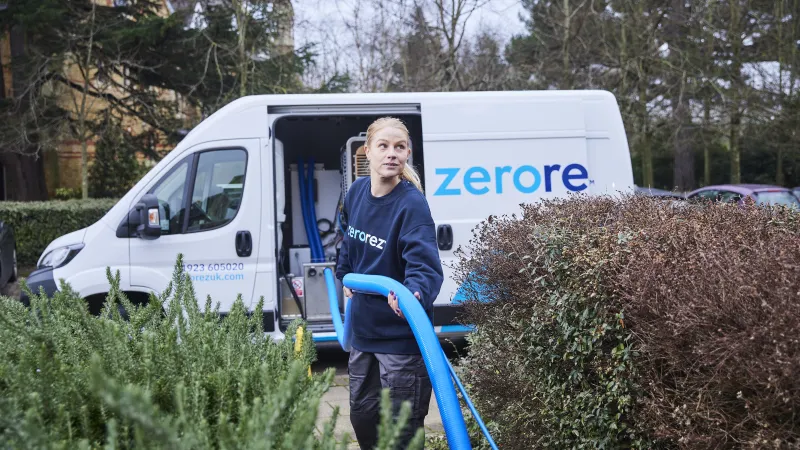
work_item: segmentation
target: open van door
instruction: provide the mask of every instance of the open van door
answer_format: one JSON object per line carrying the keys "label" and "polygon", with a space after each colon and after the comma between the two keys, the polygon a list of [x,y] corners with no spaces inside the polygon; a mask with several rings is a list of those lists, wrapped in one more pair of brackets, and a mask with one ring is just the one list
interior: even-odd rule
{"label": "open van door", "polygon": [[157,176],[145,192],[150,195],[149,199],[157,204],[160,233],[148,238],[134,238],[130,240],[130,255],[131,285],[158,292],[163,291],[171,279],[178,253],[183,254],[184,269],[191,277],[200,307],[204,307],[206,297],[210,295],[214,306],[219,301],[222,311],[229,311],[237,295],[241,294],[247,307],[252,299],[260,237],[261,210],[260,139],[237,139],[216,141],[197,145],[183,153],[167,171]]}
{"label": "open van door", "polygon": [[451,302],[457,303],[463,300],[452,277],[453,272],[449,267],[455,260],[454,251],[460,246],[466,246],[476,225],[490,216],[518,212],[520,204],[565,195],[570,192],[591,192],[593,180],[588,168],[585,118],[581,97],[535,97],[509,93],[489,93],[475,96],[426,100],[422,106],[424,138],[426,194],[437,229],[437,238],[446,278],[436,304],[435,323],[450,323],[455,310],[444,306]]}

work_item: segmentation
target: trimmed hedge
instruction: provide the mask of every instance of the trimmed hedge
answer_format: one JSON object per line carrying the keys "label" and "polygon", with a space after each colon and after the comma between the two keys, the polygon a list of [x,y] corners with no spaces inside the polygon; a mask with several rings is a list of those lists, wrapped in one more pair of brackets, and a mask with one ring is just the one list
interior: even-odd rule
{"label": "trimmed hedge", "polygon": [[[201,310],[179,256],[172,281],[163,294],[142,306],[131,304],[119,289],[119,272],[113,277],[107,272],[112,288],[100,317],[90,315],[84,301],[66,286],[51,299],[32,295],[30,309],[13,299],[0,298],[0,448],[88,449],[93,448],[184,449],[251,448],[274,449],[346,449],[348,436],[337,439],[334,434],[338,411],[320,429],[316,428],[318,408],[323,394],[333,382],[334,370],[312,375],[308,369],[315,356],[311,333],[303,333],[299,343],[292,338],[301,322],[297,321],[287,329],[288,338],[276,343],[262,331],[263,297],[249,316],[240,295],[228,316],[222,319],[208,298]],[[391,420],[391,403],[387,390],[382,394],[381,448],[389,448],[410,415],[410,403],[403,403],[398,420]],[[409,448],[422,448],[423,436],[420,431]],[[130,320],[121,318],[118,305],[124,306]]]}
{"label": "trimmed hedge", "polygon": [[728,205],[690,205],[637,196],[618,199],[578,196],[523,206],[522,217],[491,218],[479,226],[467,249],[460,249],[455,271],[469,298],[463,322],[476,324],[463,375],[483,416],[499,425],[497,440],[501,448],[791,448],[800,447],[800,247],[800,214],[788,210]]}
{"label": "trimmed hedge", "polygon": [[117,199],[91,199],[87,200],[76,200],[33,202],[0,202],[0,219],[13,227],[17,246],[17,258],[19,266],[34,266],[48,244],[53,240],[63,235],[88,226],[94,223],[107,213],[116,203]]}

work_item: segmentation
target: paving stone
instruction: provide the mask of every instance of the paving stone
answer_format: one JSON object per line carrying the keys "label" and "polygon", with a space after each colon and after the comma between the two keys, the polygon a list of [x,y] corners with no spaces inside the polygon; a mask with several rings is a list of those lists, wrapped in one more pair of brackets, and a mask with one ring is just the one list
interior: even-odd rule
{"label": "paving stone", "polygon": [[348,375],[344,374],[344,375],[339,374],[334,377],[333,385],[336,386],[340,386],[345,387],[349,389],[349,379]]}
{"label": "paving stone", "polygon": [[332,402],[336,402],[338,404],[345,404],[349,405],[349,398],[350,394],[349,389],[345,388],[341,386],[332,386],[325,394],[323,398],[324,401]]}

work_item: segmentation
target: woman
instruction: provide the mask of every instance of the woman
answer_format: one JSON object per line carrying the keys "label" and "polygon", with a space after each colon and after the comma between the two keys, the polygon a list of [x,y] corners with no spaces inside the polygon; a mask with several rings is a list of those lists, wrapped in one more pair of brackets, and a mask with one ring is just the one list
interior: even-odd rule
{"label": "woman", "polygon": [[[340,280],[349,272],[390,277],[405,285],[421,303],[432,319],[432,306],[443,283],[443,273],[437,247],[434,223],[416,171],[406,163],[412,152],[408,130],[400,120],[393,118],[380,118],[369,126],[365,143],[370,175],[356,180],[348,191],[344,203],[347,228],[338,261],[337,276]],[[353,330],[349,363],[351,422],[361,449],[371,449],[376,445],[379,416],[380,392],[384,387],[390,390],[395,415],[403,401],[410,401],[412,408],[409,425],[404,428],[397,448],[405,448],[417,430],[422,427],[428,411],[432,389],[425,365],[411,329],[400,310],[395,293],[390,293],[388,298],[352,292],[345,287],[344,295],[351,299]]]}

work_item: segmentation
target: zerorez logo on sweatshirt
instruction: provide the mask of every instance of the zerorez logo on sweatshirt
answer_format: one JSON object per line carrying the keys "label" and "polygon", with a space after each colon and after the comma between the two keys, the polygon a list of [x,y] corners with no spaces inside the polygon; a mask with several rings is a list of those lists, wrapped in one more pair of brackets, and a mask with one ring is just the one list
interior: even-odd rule
{"label": "zerorez logo on sweatshirt", "polygon": [[379,238],[378,237],[360,230],[356,229],[351,226],[348,226],[348,233],[349,237],[353,238],[366,243],[378,249],[382,250],[384,249],[385,239]]}

